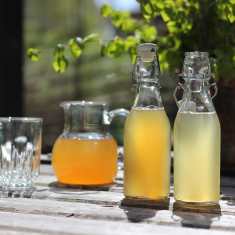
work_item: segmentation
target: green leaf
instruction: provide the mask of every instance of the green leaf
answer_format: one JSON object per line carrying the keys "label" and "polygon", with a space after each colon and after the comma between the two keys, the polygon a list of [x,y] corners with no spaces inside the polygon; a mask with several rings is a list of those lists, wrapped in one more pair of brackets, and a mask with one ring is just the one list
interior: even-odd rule
{"label": "green leaf", "polygon": [[148,22],[152,20],[158,15],[159,15],[159,11],[165,6],[165,0],[164,1],[160,0],[137,0],[140,4],[141,12],[144,19]]}
{"label": "green leaf", "polygon": [[156,40],[157,36],[157,31],[155,27],[150,25],[145,25],[141,27],[140,34],[141,39],[145,42],[152,42]]}
{"label": "green leaf", "polygon": [[132,64],[134,64],[136,60],[137,55],[136,48],[137,47],[133,47],[129,49],[129,54],[131,61]]}
{"label": "green leaf", "polygon": [[167,22],[167,27],[170,33],[176,33],[179,29],[178,30],[176,22],[172,21],[168,21],[170,22]]}
{"label": "green leaf", "polygon": [[138,26],[138,21],[131,17],[131,16],[130,12],[125,11],[121,11],[113,10],[111,6],[106,4],[101,7],[101,15],[107,18],[108,16],[111,20],[112,24],[115,28],[117,28],[126,33],[130,33],[134,31]]}
{"label": "green leaf", "polygon": [[223,2],[219,4],[218,3],[217,9],[218,7],[218,14],[220,17],[222,19],[229,22],[230,23],[234,23],[235,21],[235,4],[234,0],[230,0],[230,1]]}
{"label": "green leaf", "polygon": [[87,36],[83,39],[83,43],[88,43],[93,42],[101,40],[100,39],[99,35],[95,33],[94,33],[92,34],[91,34]]}
{"label": "green leaf", "polygon": [[70,49],[70,51],[73,57],[75,58],[79,58],[81,56],[82,52],[82,45],[81,41],[82,42],[81,38],[74,38],[70,39],[68,44]]}
{"label": "green leaf", "polygon": [[125,51],[125,43],[123,39],[119,37],[115,37],[114,39],[108,42],[106,46],[103,46],[101,53],[104,55],[106,55],[113,58],[121,56]]}
{"label": "green leaf", "polygon": [[67,57],[66,59],[64,52],[65,54],[65,46],[61,44],[58,44],[55,49],[54,51],[53,58],[54,58],[53,63],[52,65],[54,70],[55,70],[55,72],[59,73],[63,73],[67,70],[68,66],[68,62]]}
{"label": "green leaf", "polygon": [[112,7],[108,4],[104,4],[101,8],[100,13],[103,17],[107,17],[111,16],[113,11]]}
{"label": "green leaf", "polygon": [[129,12],[113,11],[112,18],[111,16],[112,22],[112,23],[114,26],[115,27],[126,33],[129,33],[134,31],[138,26],[138,24],[136,20],[132,18]]}
{"label": "green leaf", "polygon": [[147,21],[151,21],[149,20],[153,19],[154,15],[154,13],[150,3],[145,3],[147,4],[142,4],[141,8],[143,16]]}
{"label": "green leaf", "polygon": [[40,57],[40,50],[36,48],[29,48],[27,51],[27,56],[28,56],[30,60],[34,62],[39,61]]}
{"label": "green leaf", "polygon": [[134,48],[138,45],[139,41],[138,38],[137,38],[133,36],[128,36],[125,41],[125,50],[127,51],[132,48]]}
{"label": "green leaf", "polygon": [[55,72],[59,73],[63,73],[67,70],[68,66],[68,59],[67,61],[66,57],[60,57],[53,61],[53,68],[55,71]]}
{"label": "green leaf", "polygon": [[137,27],[136,21],[133,19],[129,18],[129,19],[124,20],[120,28],[121,28],[122,31],[128,33],[134,31]]}
{"label": "green leaf", "polygon": [[161,16],[164,22],[168,22],[170,19],[169,14],[168,16],[167,12],[163,11],[161,12]]}

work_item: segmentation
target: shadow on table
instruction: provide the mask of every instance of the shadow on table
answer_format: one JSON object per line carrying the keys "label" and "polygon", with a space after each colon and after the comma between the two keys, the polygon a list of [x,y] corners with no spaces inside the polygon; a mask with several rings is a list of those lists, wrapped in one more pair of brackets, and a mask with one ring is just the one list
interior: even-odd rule
{"label": "shadow on table", "polygon": [[224,201],[225,201],[226,204],[230,206],[235,206],[235,187],[233,186],[226,186],[228,187],[223,187],[222,190],[221,200]]}
{"label": "shadow on table", "polygon": [[186,227],[197,228],[210,229],[212,222],[216,220],[219,220],[221,216],[221,209],[219,204],[206,206],[201,206],[190,204],[186,204],[178,202],[173,203],[173,219],[174,221],[178,221],[180,222],[182,226]]}
{"label": "shadow on table", "polygon": [[141,222],[148,219],[153,218],[158,210],[168,210],[169,208],[169,199],[159,201],[151,200],[136,199],[124,198],[121,202],[120,208],[123,209],[123,210],[127,217],[130,222]]}
{"label": "shadow on table", "polygon": [[49,184],[49,190],[56,193],[63,193],[80,192],[86,194],[86,191],[110,191],[110,188],[115,185],[114,184],[104,185],[94,185],[90,186],[80,185],[69,185],[63,184],[57,181]]}

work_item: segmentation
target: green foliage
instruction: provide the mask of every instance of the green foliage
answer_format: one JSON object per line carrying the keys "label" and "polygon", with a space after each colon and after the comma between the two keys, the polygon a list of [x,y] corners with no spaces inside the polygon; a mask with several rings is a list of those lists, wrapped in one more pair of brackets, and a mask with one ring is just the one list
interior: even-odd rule
{"label": "green foliage", "polygon": [[152,25],[147,23],[142,20],[137,20],[133,18],[129,12],[123,12],[114,10],[110,5],[106,4],[101,8],[101,15],[106,18],[110,19],[113,26],[119,30],[123,34],[127,37],[120,37],[118,36],[109,42],[102,46],[101,55],[107,56],[112,58],[121,56],[124,53],[128,53],[130,57],[132,63],[134,63],[136,56],[136,46],[141,42],[156,42],[157,36],[157,28]]}
{"label": "green foliage", "polygon": [[139,39],[133,36],[129,36],[125,38],[122,38],[118,36],[116,36],[113,40],[109,41],[106,45],[102,45],[101,51],[101,55],[103,56],[107,56],[113,58],[119,57],[120,56],[124,54],[122,53],[129,53],[131,61],[134,63],[136,56],[136,47],[139,43],[140,42]]}
{"label": "green foliage", "polygon": [[[64,55],[68,47],[72,58],[78,59],[88,43],[98,41],[101,45],[101,55],[113,58],[118,57],[125,53],[129,54],[132,62],[135,62],[136,52],[136,47],[139,43],[146,42],[159,43],[159,50],[158,52],[162,70],[171,70],[181,67],[184,51],[201,50],[209,51],[210,54],[216,57],[218,65],[218,76],[225,78],[235,78],[235,26],[235,0],[161,0],[137,0],[140,5],[141,13],[142,17],[137,19],[132,16],[130,12],[114,10],[110,5],[106,4],[102,6],[100,12],[103,17],[110,21],[116,30],[116,36],[104,45],[97,34],[91,34],[84,38],[74,38],[70,39],[68,45],[65,45],[63,52],[58,53],[58,48],[56,50],[53,67],[58,72],[62,72],[66,70],[68,62]],[[38,58],[36,51],[31,51],[30,55],[36,60]],[[158,23],[156,27],[156,17]]]}
{"label": "green foliage", "polygon": [[[68,43],[66,44],[56,44],[58,45],[54,48],[53,55],[53,59],[52,66],[55,72],[60,73],[64,73],[68,68],[70,60],[70,57],[67,55],[71,55],[71,58],[77,59],[82,55],[83,51],[88,44],[90,43],[99,42],[100,44],[100,38],[98,34],[93,33],[89,35],[83,38],[83,39],[79,37],[69,39]],[[36,48],[29,48],[27,51],[27,55],[30,60],[33,61],[39,61],[40,57],[40,50]]]}
{"label": "green foliage", "polygon": [[82,39],[82,38],[79,37],[75,38],[71,38],[68,43],[68,46],[70,50],[72,56],[76,59],[80,57],[82,53],[82,52],[87,44],[90,43],[94,42],[99,41],[99,35],[94,33],[92,34],[91,34]]}
{"label": "green foliage", "polygon": [[143,18],[149,23],[157,17],[161,19],[165,25],[168,32],[166,33],[158,33],[159,49],[159,58],[162,68],[168,70],[181,66],[184,51],[201,50],[209,51],[210,54],[216,57],[218,65],[218,76],[221,78],[235,78],[234,74],[235,66],[234,56],[235,54],[235,0],[216,0],[218,1],[205,0],[136,0],[139,2]]}
{"label": "green foliage", "polygon": [[40,57],[40,50],[36,48],[29,48],[27,51],[27,55],[30,60],[34,62],[35,62],[39,61]]}
{"label": "green foliage", "polygon": [[235,21],[235,0],[222,0],[220,4],[218,6],[218,14],[221,18],[223,20],[231,22],[229,23],[234,23]]}
{"label": "green foliage", "polygon": [[138,37],[144,42],[154,42],[157,38],[157,30],[155,26],[153,26],[145,24],[146,25],[143,25],[140,29],[136,31],[136,36],[140,36]]}
{"label": "green foliage", "polygon": [[100,12],[103,17],[111,19],[111,21],[114,27],[126,33],[130,33],[137,29],[139,26],[139,22],[136,20],[132,18],[130,13],[125,11],[124,12],[120,11],[113,10],[111,6],[107,4],[105,4],[101,7],[101,11]]}

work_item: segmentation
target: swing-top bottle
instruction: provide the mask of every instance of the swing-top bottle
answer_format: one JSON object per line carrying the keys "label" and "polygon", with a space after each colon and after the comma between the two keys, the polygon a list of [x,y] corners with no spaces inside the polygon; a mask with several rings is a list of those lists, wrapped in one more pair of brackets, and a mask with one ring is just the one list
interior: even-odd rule
{"label": "swing-top bottle", "polygon": [[[220,195],[220,124],[213,104],[212,99],[217,93],[217,88],[215,83],[211,83],[211,72],[208,52],[186,52],[185,55],[183,70],[183,77],[184,83],[177,87],[176,91],[180,86],[183,90],[183,98],[179,101],[176,100],[179,108],[174,126],[174,187],[175,199],[182,202],[197,203],[204,205],[218,202]],[[211,92],[213,86],[215,91],[213,97],[211,97]]]}
{"label": "swing-top bottle", "polygon": [[157,52],[156,44],[146,43],[144,44],[140,44],[137,49],[137,57],[133,72],[133,77],[137,87],[137,92],[134,104],[129,115],[128,116],[125,124],[124,143],[124,193],[126,198],[157,200],[161,200],[167,198],[169,193],[170,173],[170,126],[168,118],[164,110],[160,93],[159,80],[160,70],[156,50]]}

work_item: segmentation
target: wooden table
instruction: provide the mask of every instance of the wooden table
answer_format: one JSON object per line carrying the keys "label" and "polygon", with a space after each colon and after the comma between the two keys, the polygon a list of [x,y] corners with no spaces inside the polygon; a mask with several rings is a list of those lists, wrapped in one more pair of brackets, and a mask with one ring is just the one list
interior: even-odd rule
{"label": "wooden table", "polygon": [[123,182],[122,177],[122,171],[118,172],[117,183],[109,188],[86,190],[70,188],[64,188],[57,184],[50,165],[42,165],[41,170],[41,174],[37,181],[37,190],[33,193],[32,198],[0,198],[0,234],[19,235],[53,234],[60,235],[80,234],[93,235],[104,235],[109,234],[113,235],[142,234],[156,234],[160,235],[169,234],[178,234],[182,235],[187,234],[211,234],[215,235],[220,234],[235,234],[235,181],[231,178],[222,178],[222,199],[220,202],[220,209],[208,211],[201,213],[197,211],[183,211],[176,208],[171,192],[169,204],[166,208],[156,209],[121,206],[120,203],[123,198],[122,189]]}

